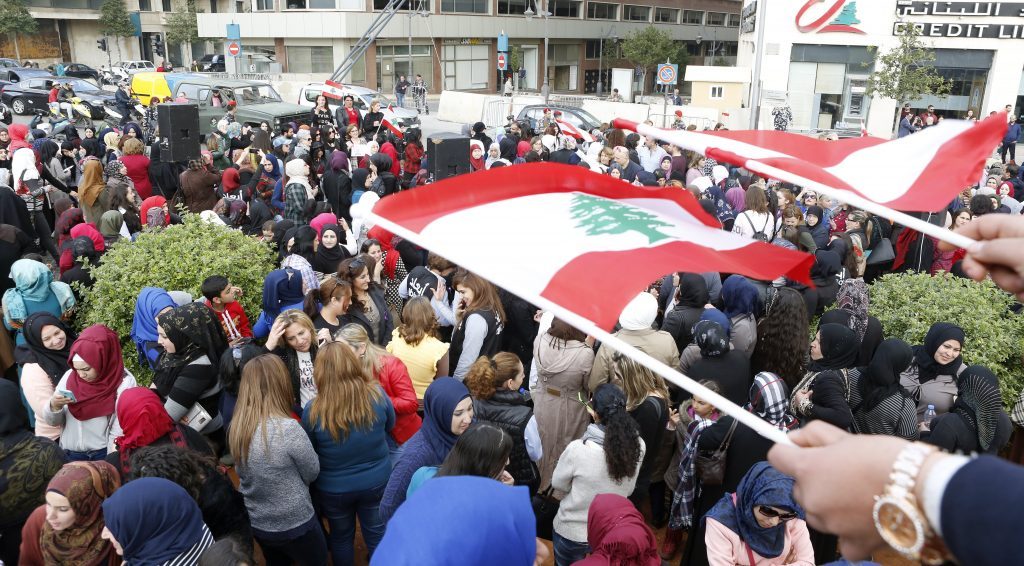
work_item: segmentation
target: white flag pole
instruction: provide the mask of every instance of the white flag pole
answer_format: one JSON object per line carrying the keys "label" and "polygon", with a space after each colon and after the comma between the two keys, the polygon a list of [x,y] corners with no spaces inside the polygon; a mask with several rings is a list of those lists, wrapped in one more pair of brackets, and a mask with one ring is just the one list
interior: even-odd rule
{"label": "white flag pole", "polygon": [[[811,189],[856,207],[883,217],[960,248],[968,248],[977,242],[973,239],[870,200],[850,191],[834,188],[805,178],[801,176],[755,160],[745,160],[744,163],[734,164],[775,178]],[[637,122],[633,128],[638,133],[677,145],[681,148],[700,152],[704,150],[705,143],[686,143],[687,138],[692,135],[688,132],[677,130],[668,131]]]}
{"label": "white flag pole", "polygon": [[[793,445],[786,433],[694,380],[608,332],[589,320],[529,290],[518,288],[515,282],[497,281],[503,288],[542,309],[549,311],[560,319],[581,331],[590,335],[623,354],[628,356],[670,382],[707,401],[722,413],[731,416],[767,439],[780,444]],[[367,213],[370,222],[386,229],[427,249],[437,251],[456,264],[471,270],[485,279],[496,281],[495,274],[488,273],[486,268],[481,270],[474,269],[472,256],[464,255],[460,249],[447,247],[441,242],[433,242],[428,238],[376,214],[372,210]]]}

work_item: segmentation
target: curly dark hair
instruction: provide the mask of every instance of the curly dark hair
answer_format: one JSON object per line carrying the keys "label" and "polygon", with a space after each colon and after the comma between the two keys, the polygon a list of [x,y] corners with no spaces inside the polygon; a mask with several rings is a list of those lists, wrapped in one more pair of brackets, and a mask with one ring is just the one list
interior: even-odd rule
{"label": "curly dark hair", "polygon": [[636,423],[626,410],[626,394],[616,385],[607,383],[600,386],[595,390],[592,398],[593,408],[605,430],[604,453],[610,478],[618,484],[637,473],[641,458],[639,429]]}
{"label": "curly dark hair", "polygon": [[766,306],[766,315],[757,323],[757,342],[751,358],[751,369],[753,374],[765,371],[774,373],[782,377],[786,384],[791,388],[795,387],[804,376],[806,361],[809,350],[809,324],[806,304],[801,294],[793,288],[783,287],[776,290],[774,295],[769,295]]}
{"label": "curly dark hair", "polygon": [[170,444],[148,446],[134,451],[130,459],[130,480],[146,477],[158,477],[170,480],[185,489],[194,500],[199,501],[200,492],[210,470],[215,468],[216,463],[212,458],[189,449]]}

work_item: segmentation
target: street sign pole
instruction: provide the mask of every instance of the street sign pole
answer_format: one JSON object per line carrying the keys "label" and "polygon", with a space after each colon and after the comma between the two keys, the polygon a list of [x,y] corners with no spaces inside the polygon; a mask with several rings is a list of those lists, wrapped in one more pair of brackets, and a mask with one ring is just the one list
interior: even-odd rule
{"label": "street sign pole", "polygon": [[678,66],[671,64],[667,58],[666,63],[658,65],[656,79],[657,85],[666,87],[663,93],[663,128],[667,127],[667,118],[668,86],[677,84],[677,80]]}

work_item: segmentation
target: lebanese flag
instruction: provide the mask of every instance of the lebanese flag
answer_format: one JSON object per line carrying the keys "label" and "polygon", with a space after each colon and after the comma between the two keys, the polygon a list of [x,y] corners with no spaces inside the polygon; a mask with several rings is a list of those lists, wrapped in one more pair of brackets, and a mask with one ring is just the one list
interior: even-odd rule
{"label": "lebanese flag", "polygon": [[394,107],[393,103],[389,103],[387,107],[387,110],[391,112],[394,112]]}
{"label": "lebanese flag", "polygon": [[549,163],[532,163],[464,175],[382,198],[371,211],[372,222],[472,271],[543,309],[564,309],[603,329],[612,329],[625,305],[654,281],[675,271],[738,273],[763,281],[783,276],[807,284],[814,257],[723,231],[686,190],[641,188],[579,167]]}
{"label": "lebanese flag", "polygon": [[386,128],[392,132],[397,138],[404,139],[404,135],[401,130],[386,119],[382,119],[382,126]]}
{"label": "lebanese flag", "polygon": [[978,122],[945,119],[937,125],[893,141],[869,136],[826,141],[798,134],[771,130],[733,131],[704,131],[664,130],[621,119],[613,120],[613,127],[628,129],[710,157],[718,161],[744,167],[761,175],[804,186],[817,184],[849,192],[900,211],[932,211],[944,209],[966,186],[975,184],[986,160],[1000,143],[1007,128],[1007,115],[1000,113]]}
{"label": "lebanese flag", "polygon": [[565,120],[557,119],[555,121],[563,133],[571,136],[577,139],[581,139],[585,142],[593,142],[594,140],[593,136],[589,133],[578,128]]}
{"label": "lebanese flag", "polygon": [[328,79],[324,81],[324,85],[322,90],[322,94],[329,98],[340,100],[343,98],[343,92],[344,86],[340,83]]}

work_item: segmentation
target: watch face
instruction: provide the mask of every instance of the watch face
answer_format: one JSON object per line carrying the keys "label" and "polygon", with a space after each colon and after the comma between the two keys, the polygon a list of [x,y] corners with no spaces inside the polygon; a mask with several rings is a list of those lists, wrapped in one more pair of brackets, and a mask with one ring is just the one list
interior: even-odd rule
{"label": "watch face", "polygon": [[923,529],[915,509],[911,509],[907,501],[900,499],[884,497],[879,499],[874,506],[874,519],[879,533],[886,542],[896,550],[906,554],[918,554],[924,541],[924,534]]}

